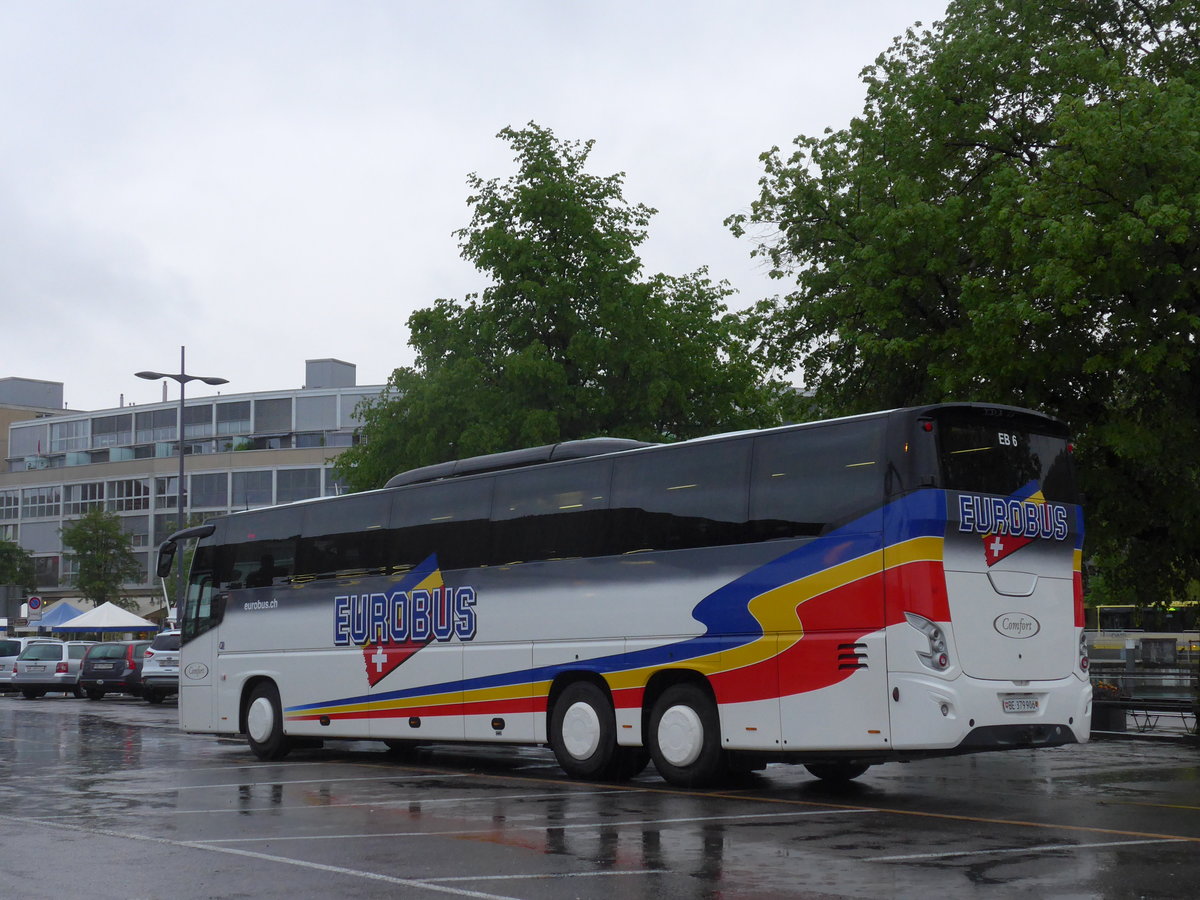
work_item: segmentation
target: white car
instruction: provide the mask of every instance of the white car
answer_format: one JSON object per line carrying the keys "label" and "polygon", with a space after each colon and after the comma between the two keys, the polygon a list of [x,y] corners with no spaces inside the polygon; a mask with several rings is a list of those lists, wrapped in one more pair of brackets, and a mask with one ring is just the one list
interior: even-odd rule
{"label": "white car", "polygon": [[141,678],[142,682],[142,696],[152,704],[161,703],[166,696],[178,693],[179,680],[180,633],[177,629],[159,633],[146,651],[143,658]]}
{"label": "white car", "polygon": [[0,639],[0,693],[18,690],[12,683],[14,663],[21,652],[31,643],[62,643],[57,639],[34,637],[5,637]]}

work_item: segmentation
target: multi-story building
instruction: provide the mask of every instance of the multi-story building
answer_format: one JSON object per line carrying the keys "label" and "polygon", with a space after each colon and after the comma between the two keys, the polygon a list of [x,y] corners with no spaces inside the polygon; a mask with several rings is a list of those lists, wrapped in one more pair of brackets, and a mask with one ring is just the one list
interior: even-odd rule
{"label": "multi-story building", "polygon": [[[62,526],[98,505],[118,515],[143,566],[144,578],[128,587],[127,596],[141,598],[143,613],[163,607],[163,593],[153,572],[153,548],[178,526],[178,400],[86,412],[62,409],[62,383],[0,378],[0,424],[4,462],[0,475],[0,537],[17,542],[35,557],[39,594],[48,600],[79,595],[70,587],[75,569],[61,542]],[[355,408],[363,399],[377,397],[383,386],[357,386],[355,366],[337,359],[307,360],[305,387],[300,389],[186,398],[183,419],[183,445],[187,483],[185,504],[190,520],[226,512],[334,494],[340,492],[331,470],[332,460],[355,440]]]}

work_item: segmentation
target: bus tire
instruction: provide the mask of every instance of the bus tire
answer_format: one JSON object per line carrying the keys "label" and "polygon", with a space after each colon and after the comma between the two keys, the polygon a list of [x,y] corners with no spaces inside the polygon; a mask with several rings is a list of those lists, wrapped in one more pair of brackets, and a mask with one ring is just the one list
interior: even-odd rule
{"label": "bus tire", "polygon": [[605,780],[614,777],[618,752],[614,710],[606,692],[595,684],[587,681],[577,681],[567,686],[558,697],[551,712],[549,739],[551,747],[561,768],[572,778],[596,780]]}
{"label": "bus tire", "polygon": [[252,690],[246,709],[246,724],[248,743],[253,753],[261,760],[278,760],[286,756],[292,748],[291,742],[283,732],[283,716],[278,690],[274,683],[267,681],[259,684]]}
{"label": "bus tire", "polygon": [[707,692],[695,684],[683,683],[667,688],[654,704],[649,721],[648,737],[651,756],[660,775],[670,784],[681,787],[699,787],[713,784],[726,773],[725,754],[721,746],[719,716],[714,702]]}
{"label": "bus tire", "polygon": [[618,746],[610,772],[610,780],[620,782],[628,781],[640,774],[650,762],[650,752],[643,747]]}
{"label": "bus tire", "polygon": [[870,768],[869,764],[865,764],[850,762],[838,762],[836,763],[821,763],[805,764],[805,767],[811,775],[822,780],[837,783],[846,783],[862,775]]}

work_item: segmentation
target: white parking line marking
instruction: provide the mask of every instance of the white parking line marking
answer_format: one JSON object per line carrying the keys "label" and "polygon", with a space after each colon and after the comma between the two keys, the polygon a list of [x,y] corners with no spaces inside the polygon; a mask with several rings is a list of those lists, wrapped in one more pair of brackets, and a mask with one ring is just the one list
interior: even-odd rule
{"label": "white parking line marking", "polygon": [[[218,846],[203,842],[180,841],[150,836],[123,833],[106,829],[91,829],[59,822],[57,827],[84,833],[232,855],[390,884],[480,900],[521,900],[509,896],[455,887],[450,883],[471,881],[544,880],[658,874],[670,874],[669,870],[659,869],[617,870],[558,873],[541,873],[439,877],[424,879],[405,878],[346,867],[308,861],[248,850]],[[38,825],[48,826],[48,823],[22,819]]]}
{"label": "white parking line marking", "polygon": [[[179,816],[221,814],[247,815],[260,812],[273,814],[285,811],[316,811],[334,809],[388,809],[397,808],[402,809],[415,803],[425,807],[440,805],[456,805],[463,806],[475,803],[489,803],[499,800],[530,800],[574,798],[619,794],[626,795],[632,792],[626,789],[615,790],[563,792],[539,794],[519,794],[475,797],[452,797],[431,799],[424,797],[413,797],[387,801],[366,800],[357,802],[329,803],[309,803],[294,805],[277,805],[269,803],[255,807],[237,806],[207,809],[159,809],[146,812],[170,817]],[[23,818],[33,821],[55,822],[65,819],[95,819],[95,812],[86,812],[75,814],[57,814],[50,816],[27,816]]]}
{"label": "white parking line marking", "polygon": [[403,878],[339,866],[300,860],[236,848],[201,845],[191,842],[164,841],[177,846],[219,852],[325,872],[350,876],[400,886],[426,890],[485,900],[521,900],[519,898],[435,884],[425,880]]}
{"label": "white parking line marking", "polygon": [[561,873],[539,873],[442,877],[422,879],[423,884],[477,881],[531,880],[545,880],[635,875],[670,874],[672,870],[666,869],[644,869],[640,870],[596,871]]}
{"label": "white parking line marking", "polygon": [[24,822],[39,826],[70,830],[85,834],[117,838],[178,848],[186,848],[237,856],[271,862],[395,885],[484,900],[521,900],[519,898],[429,883],[419,879],[409,879],[361,870],[272,855],[255,851],[120,832],[107,829],[95,829],[60,822],[52,826],[48,823],[14,817],[13,821]]}
{"label": "white parking line marking", "polygon": [[353,782],[395,781],[399,780],[410,781],[446,778],[472,778],[471,772],[459,774],[439,774],[366,777],[342,777],[279,781],[274,780],[251,782],[247,781],[217,784],[177,785],[175,790],[209,790],[219,788],[265,787],[279,787],[291,785],[318,784],[327,784]]}
{"label": "white parking line marking", "polygon": [[1183,839],[1165,839],[1158,839],[1102,842],[1081,844],[1053,844],[1031,847],[969,850],[887,856],[864,858],[865,862],[883,862],[925,860],[970,856],[1016,854],[1050,852],[1058,850],[1067,850],[1170,843],[1185,843]]}
{"label": "white parking line marking", "polygon": [[[832,809],[766,814],[726,815],[684,818],[589,822],[566,824],[548,824],[544,822],[527,825],[505,824],[504,831],[556,831],[582,829],[592,830],[636,826],[656,826],[693,823],[795,818],[828,815],[845,815],[869,812],[874,810],[857,810]],[[197,840],[189,843],[200,845],[222,845],[262,842],[338,840],[357,840],[375,838],[389,838],[455,836],[491,833],[497,829],[492,827],[484,829],[478,828],[435,831],[356,833],[325,835],[276,835],[258,837]]]}

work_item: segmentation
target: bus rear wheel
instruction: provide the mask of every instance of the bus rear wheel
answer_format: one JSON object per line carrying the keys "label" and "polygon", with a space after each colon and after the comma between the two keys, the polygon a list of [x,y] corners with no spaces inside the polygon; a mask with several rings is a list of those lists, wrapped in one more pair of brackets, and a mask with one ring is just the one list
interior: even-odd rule
{"label": "bus rear wheel", "polygon": [[594,780],[622,780],[632,777],[633,756],[616,744],[615,716],[610,699],[604,690],[592,682],[579,681],[567,686],[557,698],[551,713],[549,740],[559,765],[570,777]]}
{"label": "bus rear wheel", "polygon": [[277,687],[271,682],[263,682],[256,686],[251,693],[246,710],[246,726],[248,742],[252,751],[260,760],[278,760],[286,756],[292,748],[291,741],[284,735],[282,709]]}
{"label": "bus rear wheel", "polygon": [[667,689],[654,704],[650,716],[648,734],[651,755],[660,775],[668,782],[679,787],[695,787],[711,785],[727,773],[725,754],[721,746],[719,716],[714,702],[707,692],[695,684],[677,684]]}

